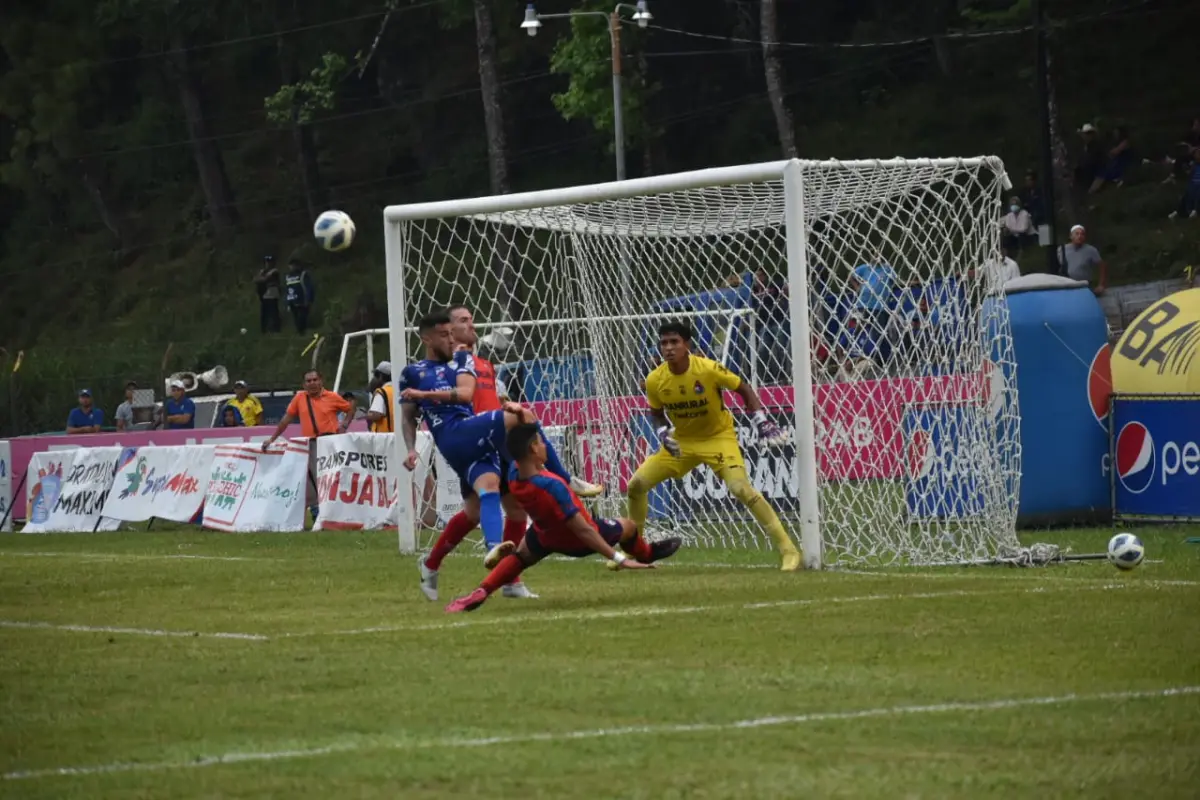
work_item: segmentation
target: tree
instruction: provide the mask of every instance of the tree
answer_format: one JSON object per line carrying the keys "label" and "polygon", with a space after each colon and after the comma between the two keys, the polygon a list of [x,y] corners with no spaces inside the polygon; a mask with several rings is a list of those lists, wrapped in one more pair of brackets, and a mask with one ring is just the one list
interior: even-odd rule
{"label": "tree", "polygon": [[783,70],[778,53],[778,43],[779,39],[776,0],[760,0],[760,24],[762,40],[764,70],[767,89],[781,147],[785,158],[794,158],[797,154],[793,122],[786,100],[786,91]]}
{"label": "tree", "polygon": [[328,204],[328,191],[321,176],[312,122],[320,112],[332,110],[335,105],[337,84],[346,75],[347,64],[344,58],[334,53],[327,53],[322,57],[321,64],[312,70],[308,78],[302,81],[296,80],[297,67],[295,54],[280,35],[277,39],[277,47],[283,84],[275,94],[265,99],[264,104],[269,121],[290,129],[295,147],[297,163],[301,176],[309,218],[314,220]]}

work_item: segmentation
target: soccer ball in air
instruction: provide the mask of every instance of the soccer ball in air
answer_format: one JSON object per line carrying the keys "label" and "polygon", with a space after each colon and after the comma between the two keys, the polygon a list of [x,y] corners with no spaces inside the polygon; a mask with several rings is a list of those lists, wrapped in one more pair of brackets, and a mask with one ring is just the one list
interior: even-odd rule
{"label": "soccer ball in air", "polygon": [[354,240],[356,232],[356,227],[349,215],[341,211],[335,210],[330,210],[322,213],[317,219],[314,225],[314,235],[323,249],[330,251],[340,251],[350,247]]}
{"label": "soccer ball in air", "polygon": [[1129,570],[1135,568],[1142,562],[1145,552],[1144,546],[1140,539],[1131,533],[1119,533],[1110,539],[1107,550],[1108,560],[1121,570]]}

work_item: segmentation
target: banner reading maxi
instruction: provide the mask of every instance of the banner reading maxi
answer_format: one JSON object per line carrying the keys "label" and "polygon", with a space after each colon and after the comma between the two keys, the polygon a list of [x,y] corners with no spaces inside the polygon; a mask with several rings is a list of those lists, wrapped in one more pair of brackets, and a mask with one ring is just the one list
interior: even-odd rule
{"label": "banner reading maxi", "polygon": [[61,532],[91,532],[98,529],[107,531],[116,530],[118,524],[115,519],[102,518],[101,513],[106,504],[113,473],[122,448],[105,447],[41,453],[36,453],[29,463],[29,477],[27,481],[27,507],[31,509],[28,521],[21,532],[28,533]]}
{"label": "banner reading maxi", "polygon": [[1175,519],[1200,517],[1200,395],[1115,395],[1111,407],[1114,516]]}

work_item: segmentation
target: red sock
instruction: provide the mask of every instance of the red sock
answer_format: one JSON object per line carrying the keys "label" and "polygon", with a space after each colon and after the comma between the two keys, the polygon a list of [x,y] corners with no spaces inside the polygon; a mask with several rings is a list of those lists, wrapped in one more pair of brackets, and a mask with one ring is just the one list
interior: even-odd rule
{"label": "red sock", "polygon": [[525,520],[518,520],[508,517],[505,522],[503,530],[503,541],[509,541],[518,544],[522,541],[526,532],[527,524]]}
{"label": "red sock", "polygon": [[627,553],[631,555],[637,560],[646,563],[648,563],[652,555],[651,545],[639,534],[635,534],[632,540],[625,542],[621,542],[621,548]]}
{"label": "red sock", "polygon": [[485,578],[480,585],[490,595],[503,586],[511,583],[516,580],[525,567],[524,563],[516,554],[510,554],[503,559]]}
{"label": "red sock", "polygon": [[425,562],[425,566],[432,570],[438,570],[443,559],[476,527],[476,523],[470,520],[466,513],[460,511],[449,522],[438,538]]}

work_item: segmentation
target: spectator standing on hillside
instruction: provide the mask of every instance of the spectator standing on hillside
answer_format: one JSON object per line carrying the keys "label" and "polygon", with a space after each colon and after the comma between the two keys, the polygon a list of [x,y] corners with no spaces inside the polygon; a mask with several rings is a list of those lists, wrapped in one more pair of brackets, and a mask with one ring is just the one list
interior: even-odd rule
{"label": "spectator standing on hillside", "polygon": [[1100,190],[1106,181],[1120,187],[1123,183],[1125,170],[1132,163],[1134,156],[1131,137],[1129,129],[1124,126],[1118,126],[1113,133],[1112,141],[1104,157],[1104,166],[1093,182],[1089,192],[1095,193]]}
{"label": "spectator standing on hillside", "polygon": [[272,256],[265,256],[263,264],[254,279],[260,302],[260,329],[262,333],[277,332],[281,331],[281,323],[279,305],[281,290],[281,278]]}
{"label": "spectator standing on hillside", "polygon": [[170,430],[185,429],[194,429],[196,408],[193,400],[186,396],[185,387],[182,381],[176,380],[170,383],[171,396],[164,402],[164,415],[165,427]]}
{"label": "spectator standing on hillside", "polygon": [[91,391],[87,388],[80,390],[78,397],[79,406],[71,410],[68,418],[66,430],[66,434],[81,434],[100,433],[104,420],[104,414],[102,410],[94,406]]}
{"label": "spectator standing on hillside", "polygon": [[1097,135],[1097,129],[1090,123],[1085,123],[1079,130],[1083,145],[1081,154],[1075,170],[1075,185],[1079,190],[1090,191],[1097,180],[1102,176],[1105,165],[1106,155],[1105,150]]}
{"label": "spectator standing on hillside", "polygon": [[1194,219],[1200,212],[1200,146],[1192,150],[1192,164],[1188,182],[1178,208],[1168,216],[1172,219],[1185,216]]}
{"label": "spectator standing on hillside", "polygon": [[1038,184],[1036,172],[1031,170],[1026,173],[1024,187],[1019,196],[1022,206],[1029,214],[1034,226],[1040,226],[1045,222],[1044,201],[1041,190]]}
{"label": "spectator standing on hillside", "polygon": [[133,396],[134,392],[138,387],[137,383],[133,381],[128,381],[125,387],[125,400],[117,408],[114,415],[116,427],[118,432],[131,431],[134,425],[133,412]]}
{"label": "spectator standing on hillside", "polygon": [[1091,284],[1094,274],[1098,269],[1098,280],[1093,292],[1097,295],[1103,294],[1107,287],[1107,266],[1096,248],[1087,243],[1087,234],[1083,225],[1075,225],[1070,229],[1071,242],[1060,247],[1058,253],[1060,266],[1068,277]]}
{"label": "spectator standing on hillside", "polygon": [[1014,196],[1010,198],[1009,210],[1004,219],[1003,247],[1008,256],[1012,258],[1018,256],[1023,246],[1029,243],[1030,238],[1036,236],[1032,218],[1028,211],[1022,208],[1020,197]]}
{"label": "spectator standing on hillside", "polygon": [[227,405],[236,408],[245,426],[250,427],[260,425],[263,413],[263,408],[258,398],[248,393],[248,386],[245,380],[237,380],[234,385],[235,398],[227,401]]}
{"label": "spectator standing on hillside", "polygon": [[315,297],[315,289],[310,275],[300,260],[293,257],[289,262],[289,267],[286,279],[286,303],[292,314],[297,332],[303,334],[307,331],[309,313]]}

